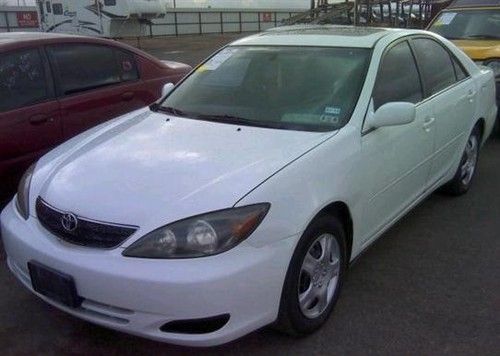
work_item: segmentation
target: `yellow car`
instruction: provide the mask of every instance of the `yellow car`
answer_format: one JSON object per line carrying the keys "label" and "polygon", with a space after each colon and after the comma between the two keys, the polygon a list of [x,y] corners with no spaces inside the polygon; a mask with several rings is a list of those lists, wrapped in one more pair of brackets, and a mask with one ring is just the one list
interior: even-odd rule
{"label": "yellow car", "polygon": [[494,72],[496,77],[497,96],[497,103],[500,107],[500,0],[456,0],[447,8],[439,13],[430,24],[427,29],[440,35],[452,41],[479,65],[489,66]]}

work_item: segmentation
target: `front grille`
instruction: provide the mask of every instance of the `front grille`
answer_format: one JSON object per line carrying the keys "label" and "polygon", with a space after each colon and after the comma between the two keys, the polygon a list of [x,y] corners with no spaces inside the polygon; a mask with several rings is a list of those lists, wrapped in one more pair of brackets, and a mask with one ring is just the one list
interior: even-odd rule
{"label": "front grille", "polygon": [[38,196],[36,204],[36,210],[38,218],[43,227],[63,240],[75,244],[88,247],[99,248],[111,248],[119,245],[136,231],[138,227],[126,225],[122,225],[95,221],[81,217],[73,215],[77,220],[76,227],[70,231],[63,224],[63,217],[68,215],[68,213],[57,209],[51,206]]}

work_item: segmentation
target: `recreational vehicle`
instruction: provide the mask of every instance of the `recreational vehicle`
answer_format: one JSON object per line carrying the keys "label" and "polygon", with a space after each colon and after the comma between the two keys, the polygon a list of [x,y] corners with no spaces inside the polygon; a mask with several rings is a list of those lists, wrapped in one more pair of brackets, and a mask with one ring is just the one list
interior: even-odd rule
{"label": "recreational vehicle", "polygon": [[143,34],[146,26],[142,26],[153,19],[164,17],[166,9],[166,0],[160,0],[41,0],[37,0],[37,10],[39,14],[41,30],[45,32],[55,32],[108,37],[123,37],[129,35]]}

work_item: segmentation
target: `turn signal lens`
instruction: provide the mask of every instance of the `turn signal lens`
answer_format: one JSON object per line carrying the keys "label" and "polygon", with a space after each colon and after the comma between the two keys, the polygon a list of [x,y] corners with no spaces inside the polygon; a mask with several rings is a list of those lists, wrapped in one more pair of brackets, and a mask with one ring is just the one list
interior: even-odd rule
{"label": "turn signal lens", "polygon": [[27,170],[24,174],[20,181],[16,198],[16,205],[19,212],[24,219],[27,220],[29,216],[29,198],[30,186],[32,177],[36,164],[32,164]]}

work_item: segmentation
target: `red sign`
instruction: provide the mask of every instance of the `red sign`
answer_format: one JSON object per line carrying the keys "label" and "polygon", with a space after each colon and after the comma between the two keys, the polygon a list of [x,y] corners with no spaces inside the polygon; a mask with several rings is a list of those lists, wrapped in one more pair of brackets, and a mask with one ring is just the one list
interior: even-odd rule
{"label": "red sign", "polygon": [[33,12],[29,11],[31,12],[17,12],[17,17],[18,27],[37,27],[39,26],[37,12]]}
{"label": "red sign", "polygon": [[264,12],[266,13],[262,13],[262,22],[272,22],[272,13],[268,12]]}

